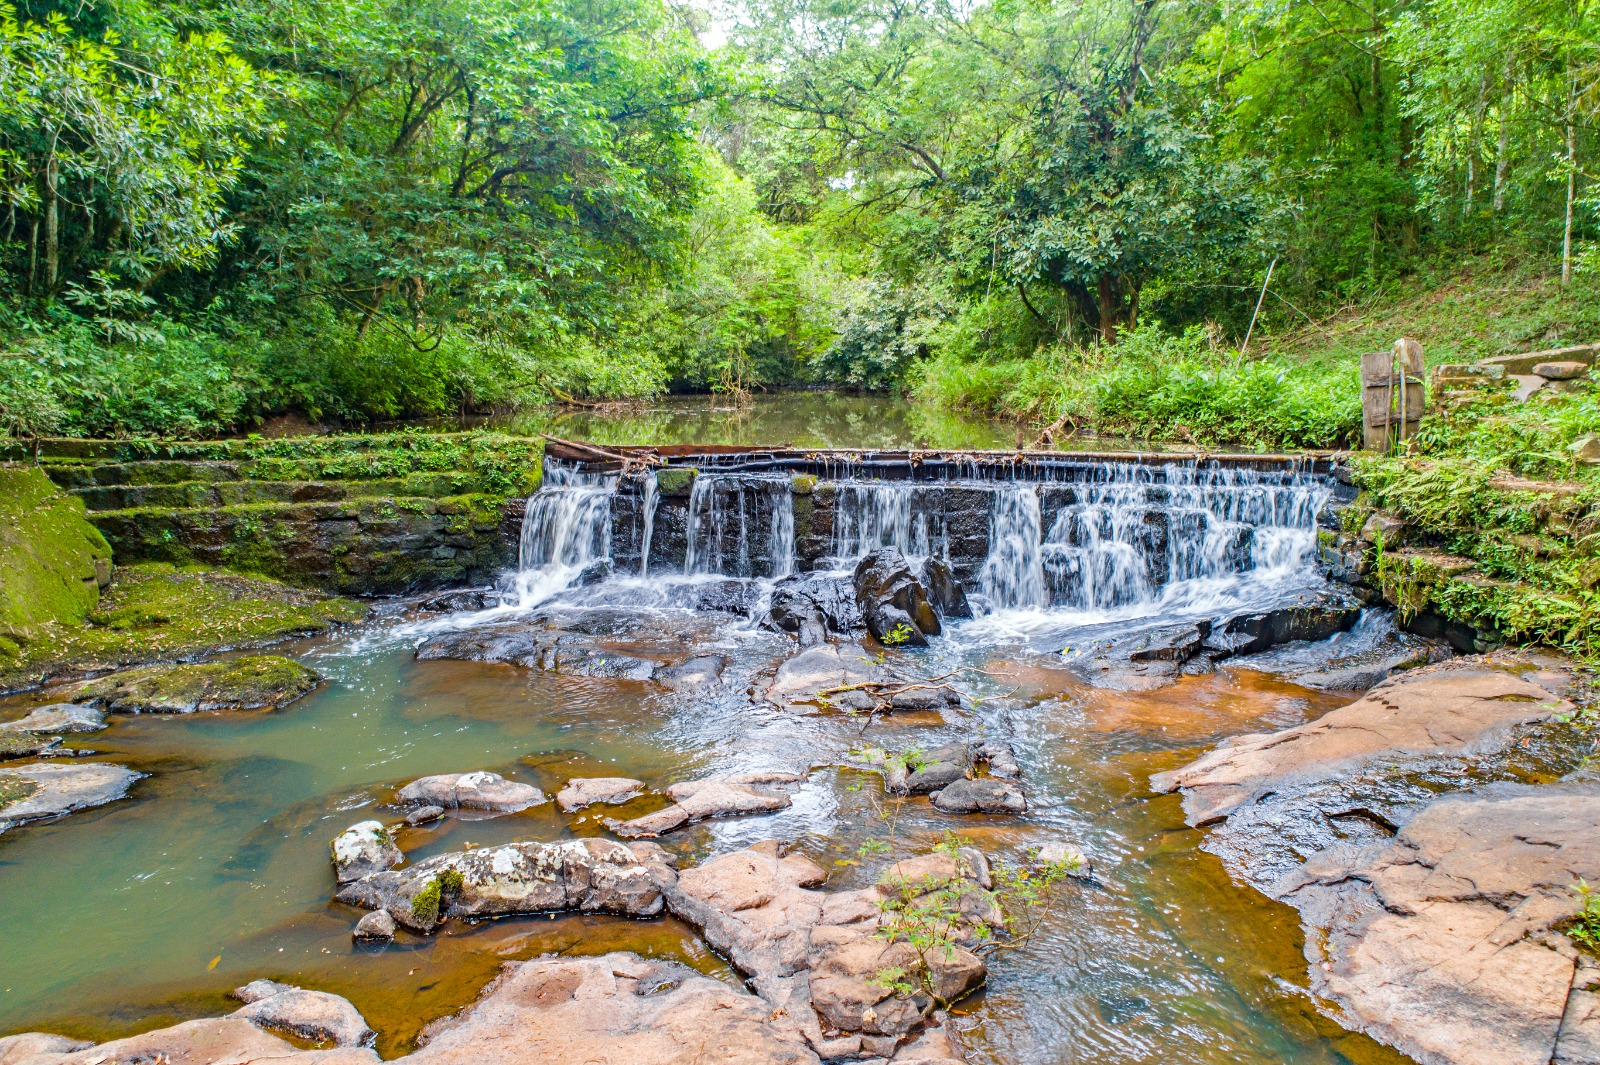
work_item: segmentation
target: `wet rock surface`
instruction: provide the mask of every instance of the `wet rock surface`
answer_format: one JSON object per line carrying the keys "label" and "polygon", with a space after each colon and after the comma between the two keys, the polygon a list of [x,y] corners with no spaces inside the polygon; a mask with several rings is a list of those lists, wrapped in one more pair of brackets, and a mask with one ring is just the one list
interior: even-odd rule
{"label": "wet rock surface", "polygon": [[40,764],[0,770],[0,832],[27,822],[51,818],[112,802],[124,797],[131,785],[143,775],[121,766],[102,763],[75,763],[71,764]]}
{"label": "wet rock surface", "polygon": [[95,707],[70,703],[59,703],[37,708],[20,720],[0,724],[0,730],[41,734],[59,734],[97,731],[106,727],[104,712]]}
{"label": "wet rock surface", "polygon": [[356,1047],[368,1045],[374,1040],[375,1034],[362,1016],[347,999],[325,992],[308,990],[263,979],[255,981],[235,990],[232,996],[247,1004],[231,1015],[266,1029],[283,1033],[316,1043],[328,1043],[338,1047]]}
{"label": "wet rock surface", "polygon": [[794,635],[803,649],[823,643],[830,634],[846,635],[861,628],[864,624],[851,578],[823,573],[805,573],[784,578],[773,586],[766,626]]}
{"label": "wet rock surface", "polygon": [[778,703],[809,701],[830,689],[892,679],[889,669],[858,644],[824,644],[806,649],[783,662],[767,690],[768,698]]}
{"label": "wet rock surface", "polygon": [[512,813],[545,803],[547,799],[539,789],[531,785],[507,780],[493,772],[480,771],[462,774],[444,774],[420,778],[402,787],[396,795],[401,802],[452,809],[482,810],[498,813]]}
{"label": "wet rock surface", "polygon": [[330,846],[337,882],[344,884],[377,872],[388,870],[402,863],[404,859],[392,836],[380,821],[370,820],[351,826],[332,841]]}
{"label": "wet rock surface", "polygon": [[615,777],[598,778],[573,778],[556,794],[556,800],[562,811],[571,813],[597,803],[620,804],[640,795],[645,788],[642,782],[631,778]]}
{"label": "wet rock surface", "polygon": [[1020,788],[1014,782],[990,778],[972,779],[963,778],[952,783],[942,789],[931,793],[930,798],[935,807],[947,813],[969,814],[975,813],[1016,815],[1026,811],[1026,800]]}
{"label": "wet rock surface", "polygon": [[853,585],[864,624],[873,637],[890,645],[925,646],[928,637],[941,634],[939,615],[903,555],[895,548],[882,548],[867,555],[858,562],[853,573]]}
{"label": "wet rock surface", "polygon": [[1587,747],[1563,719],[1574,710],[1572,674],[1559,659],[1506,652],[1421,667],[1386,681],[1354,703],[1280,733],[1235,738],[1183,769],[1151,778],[1155,790],[1182,790],[1188,823],[1212,828],[1202,845],[1222,857],[1231,873],[1300,911],[1314,994],[1331,1003],[1337,1019],[1431,1065],[1503,1065],[1595,1060],[1588,1049],[1600,1045],[1600,1016],[1591,1007],[1593,974],[1561,930],[1579,908],[1573,885],[1600,874],[1600,787],[1579,773],[1563,784],[1527,784],[1577,767]]}
{"label": "wet rock surface", "polygon": [[117,672],[68,689],[74,701],[120,713],[186,713],[229,710],[280,709],[316,689],[321,680],[316,673],[292,660],[277,655],[250,655],[210,662],[153,666]]}
{"label": "wet rock surface", "polygon": [[673,803],[659,811],[627,821],[608,821],[607,825],[615,833],[626,838],[653,838],[687,825],[711,818],[765,814],[788,808],[792,802],[789,791],[781,789],[804,782],[805,776],[780,770],[739,774],[726,774],[670,785],[666,793]]}
{"label": "wet rock surface", "polygon": [[400,926],[419,933],[433,932],[442,921],[564,911],[599,912],[631,917],[651,917],[663,911],[662,889],[676,877],[668,854],[650,843],[628,845],[599,839],[553,843],[528,842],[436,856],[401,870],[375,873],[341,887],[335,900],[366,909],[386,911]]}

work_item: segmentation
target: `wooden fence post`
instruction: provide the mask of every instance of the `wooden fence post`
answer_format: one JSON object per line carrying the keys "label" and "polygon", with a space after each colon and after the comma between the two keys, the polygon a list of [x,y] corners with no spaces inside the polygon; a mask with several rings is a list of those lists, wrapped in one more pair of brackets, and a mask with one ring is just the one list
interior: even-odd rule
{"label": "wooden fence post", "polygon": [[1415,435],[1425,407],[1422,348],[1415,340],[1403,337],[1397,340],[1390,351],[1365,353],[1361,357],[1361,370],[1363,402],[1363,445],[1366,450],[1387,451],[1395,443]]}

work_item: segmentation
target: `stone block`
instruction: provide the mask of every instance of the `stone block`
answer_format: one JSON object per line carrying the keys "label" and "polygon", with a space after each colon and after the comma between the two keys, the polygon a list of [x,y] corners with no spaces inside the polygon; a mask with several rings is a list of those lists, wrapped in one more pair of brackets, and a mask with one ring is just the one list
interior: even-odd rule
{"label": "stone block", "polygon": [[1539,363],[1533,367],[1533,374],[1551,381],[1562,381],[1579,379],[1587,376],[1590,368],[1589,364],[1577,361],[1555,361]]}

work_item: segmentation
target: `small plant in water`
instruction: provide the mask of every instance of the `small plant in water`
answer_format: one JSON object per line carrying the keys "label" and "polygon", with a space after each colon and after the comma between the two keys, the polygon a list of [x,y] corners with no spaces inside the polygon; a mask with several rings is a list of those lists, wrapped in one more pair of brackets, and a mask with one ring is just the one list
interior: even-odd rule
{"label": "small plant in water", "polygon": [[889,632],[884,635],[882,642],[890,646],[901,646],[911,639],[916,631],[908,624],[903,622],[898,624]]}

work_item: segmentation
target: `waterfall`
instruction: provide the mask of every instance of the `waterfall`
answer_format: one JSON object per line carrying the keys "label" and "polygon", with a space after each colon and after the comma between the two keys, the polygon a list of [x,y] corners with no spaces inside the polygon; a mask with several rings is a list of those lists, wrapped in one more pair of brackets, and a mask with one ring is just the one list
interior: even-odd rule
{"label": "waterfall", "polygon": [[[753,475],[720,475],[703,472],[695,477],[688,502],[684,573],[691,575],[717,575],[738,577],[781,576],[793,571],[795,556],[795,525],[790,478]],[[764,529],[768,533],[764,546],[759,539]]]}
{"label": "waterfall", "polygon": [[659,500],[659,486],[657,472],[651,468],[645,475],[643,491],[641,520],[642,524],[640,562],[640,579],[648,577],[649,563],[656,511]]}
{"label": "waterfall", "polygon": [[947,537],[941,521],[935,530],[936,515],[931,515],[927,507],[918,505],[922,494],[936,489],[926,489],[914,484],[899,482],[846,481],[839,484],[836,496],[830,551],[835,561],[846,565],[876,549],[894,547],[907,557],[916,558],[947,555]]}
{"label": "waterfall", "polygon": [[590,567],[610,560],[611,502],[619,481],[615,474],[587,474],[547,462],[543,486],[527,502],[520,534],[518,570],[513,587],[518,607],[532,607],[568,587]]}
{"label": "waterfall", "polygon": [[1038,492],[1033,485],[1007,485],[997,489],[990,519],[990,552],[981,572],[982,590],[994,606],[1009,608],[1042,608],[1047,605],[1041,550],[1041,512]]}

